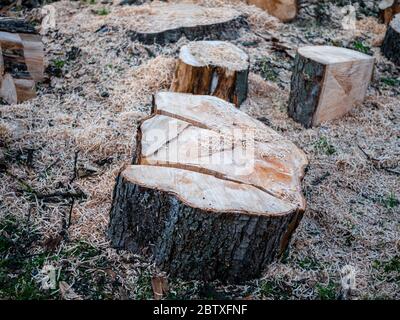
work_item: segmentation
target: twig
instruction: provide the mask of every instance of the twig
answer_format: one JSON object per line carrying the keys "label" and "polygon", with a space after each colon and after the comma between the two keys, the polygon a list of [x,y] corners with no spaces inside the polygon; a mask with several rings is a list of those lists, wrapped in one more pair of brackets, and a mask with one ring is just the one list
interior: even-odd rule
{"label": "twig", "polygon": [[388,172],[393,174],[400,175],[400,172],[386,167],[382,166],[380,160],[377,159],[372,157],[362,149],[360,145],[357,144],[357,145],[359,149],[372,164],[376,169],[384,170]]}
{"label": "twig", "polygon": [[75,150],[74,161],[73,176],[70,181],[70,183],[71,185],[76,178],[77,176],[77,165],[78,159],[79,151],[80,150],[76,151]]}

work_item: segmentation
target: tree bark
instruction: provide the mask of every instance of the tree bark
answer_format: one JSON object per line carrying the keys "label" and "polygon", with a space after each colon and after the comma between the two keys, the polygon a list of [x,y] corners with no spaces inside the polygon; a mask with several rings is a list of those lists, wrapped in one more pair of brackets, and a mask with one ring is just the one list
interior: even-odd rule
{"label": "tree bark", "polygon": [[182,47],[180,53],[171,87],[171,91],[204,95],[212,95],[233,103],[238,107],[247,98],[248,84],[249,58],[246,53],[229,43],[220,41],[201,41],[194,42]]}
{"label": "tree bark", "polygon": [[356,105],[362,102],[365,96],[370,81],[372,76],[374,65],[374,58],[356,51],[343,48],[324,46],[311,46],[299,48],[295,61],[295,65],[291,81],[291,87],[288,108],[288,114],[296,121],[301,123],[307,128],[321,124],[323,122],[339,118],[346,114]]}
{"label": "tree bark", "polygon": [[[127,31],[132,41],[138,41],[147,44],[162,44],[177,42],[183,35],[189,40],[199,40],[203,39],[214,40],[231,40],[236,39],[239,35],[239,30],[247,25],[246,19],[235,10],[227,9],[223,10],[219,8],[207,8],[189,4],[180,4],[154,5],[150,5],[151,11],[145,11],[140,14],[147,15],[148,22],[144,24],[139,29]],[[221,13],[221,18],[215,15],[219,12]],[[229,11],[228,14],[223,11]],[[212,15],[208,14],[212,11]]]}
{"label": "tree bark", "polygon": [[[239,282],[258,277],[269,262],[283,253],[304,212],[305,204],[299,184],[304,174],[304,168],[307,162],[304,154],[292,144],[264,125],[236,109],[233,105],[215,97],[165,92],[156,94],[152,116],[142,122],[137,137],[137,149],[133,165],[127,167],[119,174],[114,191],[108,233],[113,247],[151,255],[156,265],[174,277],[209,281],[217,279],[228,282]],[[249,145],[251,141],[241,136],[235,143],[227,132],[241,129],[254,130],[256,139],[253,170],[246,172],[237,171],[242,165],[229,161],[229,155],[237,153],[244,145]],[[222,162],[211,163],[215,156],[226,159]],[[227,140],[223,145],[215,144],[223,138]]]}
{"label": "tree bark", "polygon": [[390,60],[397,65],[400,65],[400,14],[397,14],[390,24],[387,31],[383,44],[382,49],[383,54]]}

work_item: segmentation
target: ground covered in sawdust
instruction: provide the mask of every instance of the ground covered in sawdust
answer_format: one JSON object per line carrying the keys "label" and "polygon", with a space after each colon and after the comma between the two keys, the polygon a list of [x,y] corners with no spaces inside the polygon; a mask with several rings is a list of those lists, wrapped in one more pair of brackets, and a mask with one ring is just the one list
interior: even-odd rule
{"label": "ground covered in sawdust", "polygon": [[[241,109],[260,120],[294,142],[306,152],[310,163],[303,184],[308,207],[288,251],[281,261],[272,264],[262,278],[237,286],[214,283],[188,282],[169,279],[169,290],[165,298],[329,299],[338,299],[343,293],[341,278],[346,272],[354,275],[355,283],[349,299],[400,299],[400,205],[399,161],[400,157],[400,70],[382,56],[379,49],[386,27],[378,22],[376,9],[370,4],[375,1],[354,1],[357,12],[356,31],[344,31],[340,20],[347,13],[341,9],[348,1],[302,1],[299,19],[291,24],[282,24],[261,10],[238,1],[195,1],[207,6],[231,6],[247,15],[251,30],[241,32],[241,37],[232,42],[251,56],[251,73],[249,78],[250,94]],[[139,120],[149,114],[152,94],[169,87],[179,49],[187,40],[182,38],[178,43],[164,46],[142,44],[130,41],[126,33],[128,20],[120,12],[130,7],[117,6],[118,1],[62,1],[51,4],[57,9],[56,29],[50,30],[44,36],[48,81],[40,85],[37,99],[17,105],[0,104],[0,298],[112,299],[147,299],[153,297],[151,278],[158,273],[146,257],[110,249],[106,235],[111,198],[115,176],[123,165],[129,163],[134,149],[134,135]],[[287,117],[286,110],[293,59],[297,47],[306,44],[330,44],[344,46],[374,55],[377,60],[376,71],[365,102],[343,118],[312,129],[305,129]]]}

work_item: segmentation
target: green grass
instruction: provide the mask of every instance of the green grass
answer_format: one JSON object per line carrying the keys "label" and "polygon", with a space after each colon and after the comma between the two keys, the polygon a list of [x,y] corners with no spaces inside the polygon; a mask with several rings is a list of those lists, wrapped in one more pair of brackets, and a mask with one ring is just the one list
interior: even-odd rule
{"label": "green grass", "polygon": [[299,267],[305,270],[315,270],[313,271],[320,269],[321,266],[320,265],[318,261],[313,258],[307,257],[303,258],[305,259],[299,259],[297,263]]}
{"label": "green grass", "polygon": [[98,15],[103,16],[109,15],[108,14],[111,12],[106,8],[102,8],[97,10],[94,12]]}
{"label": "green grass", "polygon": [[135,295],[135,299],[141,300],[152,299],[153,297],[153,293],[151,283],[151,276],[150,272],[146,271],[141,271],[141,272],[138,277],[136,283]]}
{"label": "green grass", "polygon": [[272,67],[270,62],[267,57],[263,57],[258,62],[261,73],[261,76],[265,79],[269,81],[276,82],[278,78],[278,74],[277,73]]}
{"label": "green grass", "polygon": [[336,150],[334,146],[328,142],[328,140],[325,136],[321,136],[314,144],[314,148],[317,152],[322,153],[328,155],[332,155],[336,153]]}
{"label": "green grass", "polygon": [[63,60],[59,59],[55,59],[54,61],[53,59],[53,64],[56,68],[61,69],[65,66],[66,62]]}
{"label": "green grass", "polygon": [[360,41],[354,41],[352,46],[354,50],[358,51],[365,54],[368,54],[370,51],[371,50],[369,46],[367,46],[364,42]]}
{"label": "green grass", "polygon": [[400,86],[400,81],[399,79],[384,77],[383,77],[379,80],[384,84],[390,86],[396,87]]}
{"label": "green grass", "polygon": [[398,206],[400,202],[397,198],[394,192],[390,192],[387,196],[381,199],[381,203],[388,209],[392,209]]}
{"label": "green grass", "polygon": [[269,280],[262,280],[260,284],[260,293],[264,298],[267,297],[276,299],[281,300],[286,300],[290,299],[292,292],[293,288],[287,287],[282,284]]}
{"label": "green grass", "polygon": [[30,254],[29,250],[34,243],[39,240],[40,236],[38,232],[32,228],[28,228],[23,221],[19,221],[11,217],[5,217],[0,222],[0,299],[32,300],[47,299],[51,298],[55,290],[44,291],[40,289],[40,284],[37,283],[34,277],[42,268],[49,255],[45,253]]}
{"label": "green grass", "polygon": [[327,285],[323,284],[318,284],[316,285],[316,289],[317,295],[319,300],[335,300],[337,297],[337,287],[333,281],[329,281],[329,282]]}

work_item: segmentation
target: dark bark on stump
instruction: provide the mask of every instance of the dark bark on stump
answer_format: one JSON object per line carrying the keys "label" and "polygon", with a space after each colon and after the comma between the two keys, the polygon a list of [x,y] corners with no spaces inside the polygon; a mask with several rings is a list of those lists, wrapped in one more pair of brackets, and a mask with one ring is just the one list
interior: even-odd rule
{"label": "dark bark on stump", "polygon": [[384,41],[382,48],[383,54],[390,60],[397,65],[400,65],[400,14],[397,14],[388,28]]}
{"label": "dark bark on stump", "polygon": [[0,31],[3,31],[13,33],[24,33],[33,34],[37,33],[33,25],[21,19],[16,19],[5,17],[0,17]]}
{"label": "dark bark on stump", "polygon": [[132,41],[138,41],[147,44],[160,44],[160,45],[177,42],[183,35],[189,40],[233,40],[238,38],[240,28],[246,28],[248,27],[246,19],[242,16],[239,16],[231,20],[220,23],[205,25],[200,25],[189,27],[183,27],[161,31],[162,32],[150,33],[144,33],[133,31],[127,31]]}
{"label": "dark bark on stump", "polygon": [[114,248],[126,249],[133,252],[142,253],[149,247],[156,265],[174,277],[186,279],[198,279],[208,281],[217,279],[230,282],[240,282],[260,276],[266,265],[285,250],[292,234],[302,217],[302,213],[297,211],[280,217],[246,215],[237,213],[209,212],[190,207],[184,204],[175,196],[161,191],[150,189],[131,183],[120,175],[117,179],[117,183],[114,192],[108,233]]}
{"label": "dark bark on stump", "polygon": [[288,108],[288,113],[294,120],[303,124],[307,128],[311,127],[313,122],[313,115],[314,115],[318,105],[324,77],[325,70],[325,66],[317,62],[297,54],[291,81],[291,89]]}

